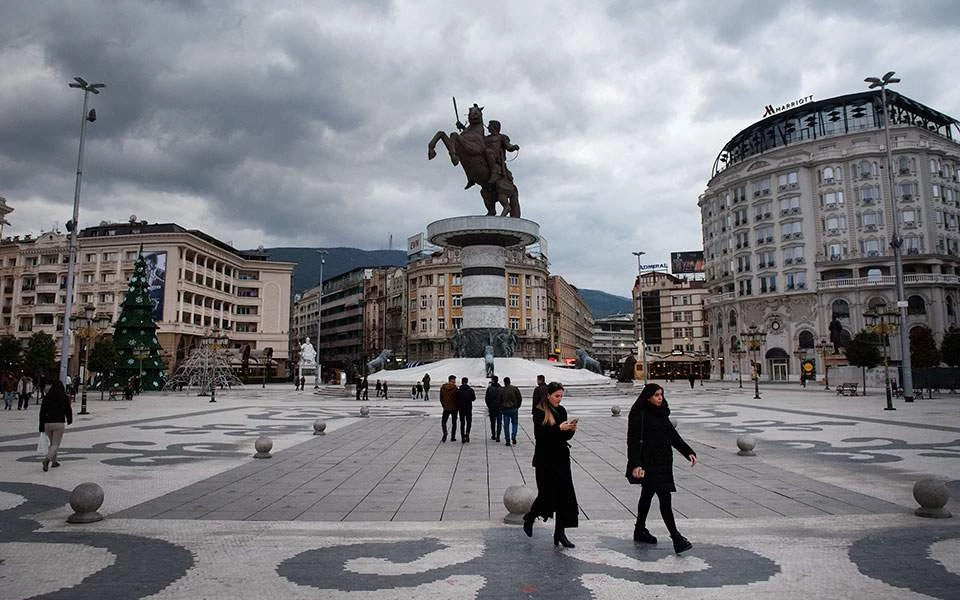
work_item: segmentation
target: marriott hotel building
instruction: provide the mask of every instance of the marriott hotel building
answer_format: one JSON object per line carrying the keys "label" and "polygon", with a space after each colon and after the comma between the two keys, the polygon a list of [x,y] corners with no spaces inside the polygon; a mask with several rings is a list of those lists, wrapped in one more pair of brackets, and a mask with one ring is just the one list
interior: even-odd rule
{"label": "marriott hotel building", "polygon": [[[815,346],[830,339],[829,325],[835,318],[842,327],[842,335],[851,337],[867,325],[863,313],[881,303],[896,308],[892,223],[895,218],[902,241],[905,295],[908,305],[908,327],[929,326],[938,342],[949,327],[956,326],[960,287],[960,150],[957,120],[895,92],[887,91],[894,184],[889,184],[881,92],[874,90],[818,101],[806,101],[775,113],[738,133],[719,151],[708,187],[699,200],[705,256],[706,285],[712,291],[705,301],[714,376],[734,380],[741,369],[749,375],[749,360],[759,359],[763,380],[798,380],[802,363],[810,363],[818,380],[823,376],[822,362],[838,360]],[[768,333],[760,348],[738,356],[736,349],[748,350],[748,341],[740,335],[753,326]],[[894,335],[889,346],[892,363],[900,362],[900,350]]]}

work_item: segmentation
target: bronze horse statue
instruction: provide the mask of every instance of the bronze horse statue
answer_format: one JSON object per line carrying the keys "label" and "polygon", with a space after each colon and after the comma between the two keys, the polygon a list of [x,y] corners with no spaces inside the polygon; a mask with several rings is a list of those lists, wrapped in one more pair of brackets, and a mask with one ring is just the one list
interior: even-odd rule
{"label": "bronze horse statue", "polygon": [[491,182],[491,171],[487,156],[487,140],[483,121],[482,108],[475,104],[469,109],[467,126],[457,122],[460,133],[455,132],[448,134],[442,131],[437,132],[428,145],[428,159],[432,160],[436,155],[436,143],[441,140],[448,151],[453,166],[461,165],[467,178],[466,190],[476,184],[482,186],[480,191],[488,216],[496,216],[496,205],[498,201],[503,207],[502,216],[520,217],[520,208],[518,198],[518,191],[508,170],[502,175]]}

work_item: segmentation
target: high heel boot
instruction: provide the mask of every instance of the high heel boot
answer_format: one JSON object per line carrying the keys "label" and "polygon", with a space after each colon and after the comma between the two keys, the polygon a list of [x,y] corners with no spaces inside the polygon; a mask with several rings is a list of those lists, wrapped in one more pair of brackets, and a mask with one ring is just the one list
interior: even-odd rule
{"label": "high heel boot", "polygon": [[565,535],[564,528],[558,526],[555,528],[554,539],[554,545],[557,546],[561,545],[566,548],[574,548],[575,544],[569,541]]}

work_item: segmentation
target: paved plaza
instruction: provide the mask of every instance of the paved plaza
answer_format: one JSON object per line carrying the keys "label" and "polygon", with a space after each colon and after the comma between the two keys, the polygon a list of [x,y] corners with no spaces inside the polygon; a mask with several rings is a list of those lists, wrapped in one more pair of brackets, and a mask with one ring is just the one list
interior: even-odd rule
{"label": "paved plaza", "polygon": [[[439,402],[400,398],[359,403],[339,388],[295,392],[291,386],[257,385],[218,394],[216,404],[190,393],[144,394],[131,402],[90,399],[90,415],[78,416],[64,438],[59,468],[43,473],[36,455],[37,407],[0,413],[0,598],[110,599],[281,598],[596,598],[960,598],[960,394],[945,393],[885,412],[883,396],[840,397],[817,386],[765,385],[759,401],[735,383],[664,384],[679,431],[699,454],[696,468],[677,457],[675,506],[681,531],[695,544],[691,551],[675,556],[655,505],[647,522],[659,545],[635,545],[631,538],[639,489],[624,480],[626,414],[639,388],[571,389],[564,406],[581,421],[572,443],[573,474],[581,510],[580,527],[567,533],[577,548],[562,551],[552,546],[552,523],[538,523],[530,540],[514,525],[503,525],[505,488],[519,484],[534,485],[530,388],[525,388],[517,445],[509,447],[491,441],[483,400],[475,405],[471,443],[441,442]],[[913,482],[931,475],[950,482],[952,519],[925,519],[914,516]],[[69,491],[82,482],[95,482],[104,488],[103,522],[67,525]],[[254,440],[264,434],[273,440],[272,459],[254,460]],[[756,457],[737,456],[736,438],[748,434],[757,440]],[[312,435],[317,418],[327,422],[325,435]]]}

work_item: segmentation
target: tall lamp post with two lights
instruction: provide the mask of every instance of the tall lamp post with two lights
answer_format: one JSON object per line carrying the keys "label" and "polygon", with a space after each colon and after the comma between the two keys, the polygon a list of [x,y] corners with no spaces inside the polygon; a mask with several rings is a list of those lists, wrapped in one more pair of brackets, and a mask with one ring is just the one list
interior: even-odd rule
{"label": "tall lamp post with two lights", "polygon": [[741,338],[745,338],[748,342],[748,348],[754,357],[753,363],[754,363],[752,376],[755,384],[755,395],[754,399],[761,399],[759,388],[760,370],[760,364],[759,360],[761,347],[767,335],[767,332],[759,329],[758,325],[750,325],[746,332],[741,332]]}
{"label": "tall lamp post with two lights", "polygon": [[[896,205],[892,150],[889,127],[891,113],[886,94],[886,86],[901,82],[899,78],[894,77],[895,72],[889,71],[880,78],[874,77],[865,78],[865,82],[870,84],[869,89],[880,87],[885,139],[888,182],[890,202],[892,212],[890,245],[893,250],[897,301],[898,325],[901,331],[907,331],[907,310],[908,304],[905,298],[902,252],[903,239],[899,236],[898,225],[898,211]],[[903,397],[905,402],[913,402],[914,397],[910,349],[908,336],[900,335],[900,342],[902,373]]]}
{"label": "tall lamp post with two lights", "polygon": [[97,316],[95,305],[87,304],[84,308],[83,314],[75,318],[77,325],[72,329],[73,333],[84,341],[83,364],[83,371],[78,377],[78,381],[81,391],[81,406],[79,415],[87,415],[87,397],[89,370],[89,359],[91,346],[103,333],[110,326],[110,318],[106,315]]}
{"label": "tall lamp post with two lights", "polygon": [[892,332],[896,331],[898,318],[900,314],[899,311],[887,310],[887,305],[881,302],[873,306],[871,310],[867,311],[862,315],[868,320],[868,330],[877,336],[883,352],[886,404],[885,410],[895,410],[892,401],[891,381],[889,375],[888,335]]}
{"label": "tall lamp post with two lights", "polygon": [[84,95],[78,156],[72,219],[67,225],[70,233],[68,256],[68,268],[66,282],[66,294],[59,374],[60,381],[66,383],[69,359],[69,336],[71,315],[73,308],[73,294],[76,259],[78,244],[77,239],[81,182],[86,123],[96,121],[96,113],[94,109],[88,110],[89,94],[98,95],[100,89],[106,86],[102,83],[89,83],[80,77],[75,77],[73,82],[68,84],[70,88],[83,89]]}

